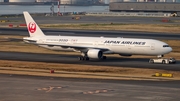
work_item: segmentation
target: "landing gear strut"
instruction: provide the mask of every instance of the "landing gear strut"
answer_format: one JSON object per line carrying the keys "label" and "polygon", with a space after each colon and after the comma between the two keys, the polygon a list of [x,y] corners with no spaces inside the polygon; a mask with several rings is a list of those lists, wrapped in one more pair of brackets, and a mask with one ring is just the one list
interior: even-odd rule
{"label": "landing gear strut", "polygon": [[80,60],[88,61],[89,60],[89,56],[88,58],[87,53],[82,52],[80,57],[77,58]]}
{"label": "landing gear strut", "polygon": [[103,56],[102,59],[104,60],[108,57],[105,56]]}
{"label": "landing gear strut", "polygon": [[77,58],[80,60],[83,60],[88,61],[89,59],[89,58],[85,56],[81,56]]}
{"label": "landing gear strut", "polygon": [[164,55],[159,55],[156,57],[160,58],[164,57]]}

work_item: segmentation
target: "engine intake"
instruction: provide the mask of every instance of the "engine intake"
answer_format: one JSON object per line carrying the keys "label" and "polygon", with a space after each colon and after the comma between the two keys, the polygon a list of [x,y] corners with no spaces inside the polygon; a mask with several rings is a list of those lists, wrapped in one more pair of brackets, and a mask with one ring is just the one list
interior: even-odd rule
{"label": "engine intake", "polygon": [[90,58],[101,59],[103,55],[103,52],[101,50],[95,49],[91,49],[87,52],[87,56]]}

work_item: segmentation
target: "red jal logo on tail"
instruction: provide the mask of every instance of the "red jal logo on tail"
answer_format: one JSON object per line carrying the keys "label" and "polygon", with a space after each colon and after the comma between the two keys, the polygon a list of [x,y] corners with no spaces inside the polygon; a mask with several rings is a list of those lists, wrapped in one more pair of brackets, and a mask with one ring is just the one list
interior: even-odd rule
{"label": "red jal logo on tail", "polygon": [[28,29],[30,33],[34,33],[36,30],[36,23],[32,22],[30,22],[28,26]]}

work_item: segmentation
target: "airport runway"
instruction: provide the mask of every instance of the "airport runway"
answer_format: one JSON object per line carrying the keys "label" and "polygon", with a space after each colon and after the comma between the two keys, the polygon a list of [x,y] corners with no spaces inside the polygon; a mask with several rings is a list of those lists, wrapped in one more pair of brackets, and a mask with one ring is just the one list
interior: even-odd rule
{"label": "airport runway", "polygon": [[179,101],[180,97],[179,95],[180,93],[180,81],[130,81],[132,80],[127,81],[119,80],[120,81],[110,80],[104,80],[82,79],[62,78],[42,77],[32,76],[28,76],[8,75],[0,74],[0,101]]}
{"label": "airport runway", "polygon": [[[48,28],[44,29],[43,30],[46,35],[58,35],[75,36],[93,36],[98,37],[102,36],[107,37],[116,37],[133,38],[139,38],[156,39],[173,39],[180,40],[180,34],[164,33],[158,33],[144,32],[128,31],[98,31],[82,30],[70,30],[54,29],[46,29]],[[0,28],[0,35],[14,35],[27,36],[29,35],[27,29],[28,28]]]}
{"label": "airport runway", "polygon": [[148,63],[149,59],[143,58],[134,58],[128,57],[130,58],[122,57],[107,57],[107,60],[102,61],[100,60],[81,61],[78,60],[78,56],[76,55],[70,55],[58,54],[60,55],[54,54],[46,54],[34,53],[30,53],[12,52],[4,52],[0,51],[0,59],[3,60],[10,60],[27,61],[40,62],[53,63],[57,63],[74,64],[92,65],[99,66],[114,66],[118,67],[119,66],[124,67],[141,68],[156,69],[165,70],[180,71],[179,65],[180,67],[180,61],[176,61],[178,62],[175,64],[152,64]]}
{"label": "airport runway", "polygon": [[[179,19],[180,21],[180,18],[178,17],[166,17],[168,18],[160,17],[124,17],[108,16],[81,16],[81,19],[77,20],[71,18],[74,16],[52,16],[54,17],[50,16],[33,16],[33,17],[38,24],[54,24],[71,23],[126,23],[130,24],[128,23],[135,24],[180,24]],[[24,18],[25,17],[13,17],[5,18],[1,17],[0,20],[5,20],[5,19],[10,21],[14,23],[25,23]],[[163,22],[163,19],[166,19],[170,21],[168,22]]]}
{"label": "airport runway", "polygon": [[[126,101],[179,101],[180,97],[179,95],[180,91],[180,81],[126,81],[104,80],[82,79],[60,78],[45,77],[27,76],[8,75],[0,74],[0,101],[64,101]],[[76,64],[94,65],[109,66],[119,66],[139,68],[143,68],[158,69],[178,71],[180,70],[179,66],[180,62],[179,60],[176,64],[163,65],[165,64],[148,64],[149,59],[137,58],[133,58],[111,57],[104,61],[93,60],[89,61],[78,61],[76,55],[72,55],[42,54],[31,53],[9,52],[4,52],[0,51],[0,60],[9,60],[30,61],[55,63]],[[67,30],[47,29],[43,29],[46,35],[59,35],[94,36],[122,37],[137,38],[142,38],[165,39],[175,39],[180,40],[180,35],[176,34],[158,33],[130,32],[122,31],[105,31]],[[72,17],[34,17],[37,23],[41,24],[52,23],[109,23],[113,22],[122,23],[141,23],[164,24],[168,24],[161,21],[164,18],[153,18],[131,17],[92,17],[84,17],[80,20],[73,20]],[[21,29],[21,28],[12,29],[0,28],[0,35],[14,35],[29,36],[26,28]],[[16,21],[12,23],[25,23],[23,17],[18,18],[6,18],[14,21]],[[179,20],[179,18],[167,18],[173,20]],[[180,24],[180,22],[176,23],[171,24]]]}

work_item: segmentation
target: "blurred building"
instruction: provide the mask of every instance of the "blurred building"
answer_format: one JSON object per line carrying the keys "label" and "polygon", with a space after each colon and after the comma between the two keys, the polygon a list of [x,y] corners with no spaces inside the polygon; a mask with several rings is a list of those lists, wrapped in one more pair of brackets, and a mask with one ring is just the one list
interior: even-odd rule
{"label": "blurred building", "polygon": [[123,0],[109,0],[109,3],[118,2],[123,2]]}
{"label": "blurred building", "polygon": [[60,4],[94,4],[99,0],[36,0],[36,2],[56,2],[60,1]]}
{"label": "blurred building", "polygon": [[9,0],[9,2],[36,2],[36,0]]}
{"label": "blurred building", "polygon": [[95,0],[60,0],[60,4],[81,4],[79,5],[84,4],[93,4]]}
{"label": "blurred building", "polygon": [[42,2],[47,3],[55,2],[54,3],[56,4],[60,1],[60,4],[74,4],[78,5],[79,3],[79,5],[88,4],[99,4],[99,0],[4,0],[0,0],[0,2],[6,2],[4,1],[12,3],[15,2],[19,3],[28,2],[35,2],[44,3]]}
{"label": "blurred building", "polygon": [[122,2],[180,2],[180,0],[110,0],[109,3]]}
{"label": "blurred building", "polygon": [[110,11],[117,12],[163,12],[170,13],[174,14],[174,13],[178,14],[179,17],[180,15],[180,1],[179,4],[176,0],[176,2],[151,2],[147,1],[149,2],[120,2],[110,3],[109,8]]}
{"label": "blurred building", "polygon": [[108,0],[99,0],[99,3],[104,4],[109,4],[110,1]]}
{"label": "blurred building", "polygon": [[59,0],[36,0],[36,2],[57,2]]}
{"label": "blurred building", "polygon": [[50,0],[36,0],[36,2],[53,2]]}

